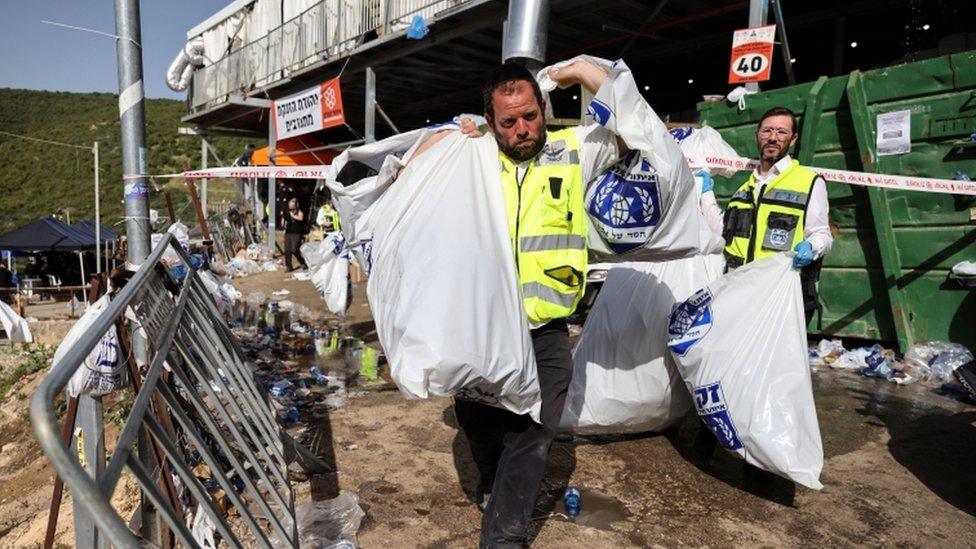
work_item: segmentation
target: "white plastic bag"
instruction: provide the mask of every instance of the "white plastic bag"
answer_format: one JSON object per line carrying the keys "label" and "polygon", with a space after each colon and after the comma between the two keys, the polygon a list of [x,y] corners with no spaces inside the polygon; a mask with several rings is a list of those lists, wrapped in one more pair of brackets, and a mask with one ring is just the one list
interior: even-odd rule
{"label": "white plastic bag", "polygon": [[325,301],[328,309],[333,313],[341,316],[345,315],[351,295],[349,291],[349,268],[350,254],[341,231],[326,234],[318,250],[320,260],[317,267],[311,267],[314,269],[311,279],[317,290]]}
{"label": "white plastic bag", "polygon": [[[680,148],[668,132],[667,127],[643,98],[626,63],[620,60],[614,62],[589,56],[580,56],[553,66],[558,67],[577,59],[609,70],[607,79],[589,105],[587,115],[618,136],[632,152],[624,157],[587,183],[585,202],[590,229],[589,248],[599,253],[627,254],[626,259],[637,261],[677,259],[715,250],[701,239],[713,239],[698,208],[694,179]],[[554,85],[544,69],[536,75],[542,89],[551,89]]]}
{"label": "white plastic bag", "polygon": [[715,129],[704,124],[699,128],[686,127],[669,129],[671,135],[679,144],[681,150],[694,170],[703,169],[714,175],[718,175],[728,178],[735,176],[737,170],[730,168],[708,168],[705,161],[709,158],[739,158],[740,156],[722,137]]}
{"label": "white plastic bag", "polygon": [[[344,194],[362,198],[360,184],[371,190],[385,189],[354,222],[356,239],[371,232],[371,267],[367,290],[379,337],[391,366],[391,377],[407,397],[424,398],[431,394],[476,400],[538,418],[540,399],[532,346],[518,288],[498,165],[498,149],[491,135],[475,139],[451,131],[421,156],[387,157],[377,174],[347,187],[329,182],[342,218],[344,233],[349,226],[343,207],[360,208],[366,199],[356,202]],[[394,183],[390,184],[398,169],[405,165]]]}
{"label": "white plastic bag", "polygon": [[814,489],[823,488],[818,479],[823,463],[823,451],[811,385],[805,323],[799,275],[791,266],[792,254],[778,254],[748,264],[725,275],[675,306],[669,322],[669,346],[699,414],[715,434],[719,442],[754,465]]}
{"label": "white plastic bag", "polygon": [[[76,371],[65,388],[69,396],[75,397],[85,393],[95,396],[104,395],[128,386],[128,375],[125,361],[119,357],[118,337],[114,324],[106,332]],[[52,369],[61,361],[68,350],[85,334],[98,318],[107,308],[110,301],[108,295],[104,295],[87,309],[83,316],[74,324],[58,347],[52,361]]]}
{"label": "white plastic bag", "polygon": [[676,301],[682,300],[721,273],[711,270],[706,257],[697,256],[658,263],[616,263],[609,272],[593,307],[589,313],[580,338],[573,352],[574,371],[559,429],[580,434],[602,434],[662,431],[680,421],[691,407],[691,398],[667,348],[668,313]]}
{"label": "white plastic bag", "polygon": [[18,315],[11,307],[2,301],[0,301],[0,324],[2,324],[7,337],[11,343],[33,343],[33,338],[29,326],[26,320]]}

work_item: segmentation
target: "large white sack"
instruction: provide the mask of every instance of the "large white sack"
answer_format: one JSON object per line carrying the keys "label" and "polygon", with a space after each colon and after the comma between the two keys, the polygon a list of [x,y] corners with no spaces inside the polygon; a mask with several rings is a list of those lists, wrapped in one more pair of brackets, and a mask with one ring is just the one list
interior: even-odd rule
{"label": "large white sack", "polygon": [[823,488],[818,479],[823,463],[823,451],[812,392],[799,273],[791,268],[792,254],[783,253],[752,262],[721,277],[676,306],[671,315],[668,331],[670,348],[700,416],[715,434],[719,442],[754,465],[814,489]]}
{"label": "large white sack", "polygon": [[349,270],[350,253],[342,233],[337,231],[327,233],[322,241],[317,245],[316,264],[309,264],[312,270],[311,281],[324,300],[328,309],[335,314],[344,316],[351,300]]}
{"label": "large white sack", "polygon": [[595,303],[589,313],[580,338],[573,352],[573,375],[560,425],[561,430],[582,434],[605,434],[662,431],[679,422],[691,407],[691,399],[667,349],[668,315],[673,305],[722,273],[713,269],[705,256],[695,256],[658,263],[632,262],[615,264],[608,274]]}
{"label": "large white sack", "polygon": [[[621,60],[613,62],[589,56],[580,57],[556,64],[556,68],[576,60],[594,64],[609,71],[607,79],[589,105],[587,115],[596,122],[618,135],[631,152],[587,183],[585,206],[588,214],[590,250],[599,253],[626,254],[623,259],[635,261],[657,261],[691,256],[711,252],[719,245],[708,230],[698,208],[694,179],[681,150],[662,121],[642,96],[627,65]],[[551,89],[554,85],[544,69],[536,75],[542,89]]]}
{"label": "large white sack", "polygon": [[29,326],[26,320],[18,315],[11,307],[2,301],[0,301],[0,324],[2,324],[7,337],[11,343],[33,343],[33,338]]}
{"label": "large white sack", "polygon": [[707,168],[707,159],[735,159],[741,157],[722,137],[715,129],[707,125],[703,125],[699,128],[688,127],[672,128],[669,133],[678,143],[687,160],[694,170],[703,169],[713,174],[729,178],[736,174],[737,170],[730,168]]}
{"label": "large white sack", "polygon": [[379,338],[391,365],[391,377],[407,397],[450,396],[483,402],[537,418],[541,405],[532,346],[519,292],[498,165],[498,148],[490,135],[475,140],[453,131],[420,156],[391,154],[380,164],[378,172],[348,186],[329,180],[346,232],[348,210],[357,223],[351,249],[369,239],[370,274],[367,291]]}

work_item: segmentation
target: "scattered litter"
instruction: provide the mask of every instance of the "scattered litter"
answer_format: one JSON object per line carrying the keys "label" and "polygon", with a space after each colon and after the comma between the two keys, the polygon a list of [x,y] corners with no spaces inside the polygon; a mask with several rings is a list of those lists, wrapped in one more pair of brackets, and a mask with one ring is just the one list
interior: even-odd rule
{"label": "scattered litter", "polygon": [[290,291],[286,289],[278,289],[280,290],[273,291],[270,295],[277,297],[290,295]]}
{"label": "scattered litter", "polygon": [[278,266],[277,262],[272,260],[268,260],[261,265],[261,269],[265,271],[278,271]]}
{"label": "scattered litter", "polygon": [[358,449],[358,444],[351,442],[343,442],[342,441],[341,446],[343,450],[350,451]]}
{"label": "scattered litter", "polygon": [[311,274],[307,271],[297,271],[292,275],[291,279],[294,280],[307,281],[311,280]]}
{"label": "scattered litter", "polygon": [[953,372],[958,368],[974,360],[973,354],[966,348],[959,344],[943,342],[928,342],[915,345],[905,354],[905,361],[923,372],[927,371],[936,380],[946,382],[953,380]]}
{"label": "scattered litter", "polygon": [[247,305],[254,307],[260,307],[267,299],[266,295],[262,292],[258,291],[255,291],[247,295],[246,301]]}
{"label": "scattered litter", "polygon": [[[359,505],[356,493],[344,492],[337,497],[329,500],[313,502],[299,507],[296,512],[299,535],[299,546],[305,549],[346,548],[356,548],[356,535],[366,514]],[[290,547],[276,536],[272,541],[275,547]]]}
{"label": "scattered litter", "polygon": [[831,368],[849,370],[860,370],[868,366],[866,360],[871,351],[867,348],[858,348],[842,353],[830,366]]}

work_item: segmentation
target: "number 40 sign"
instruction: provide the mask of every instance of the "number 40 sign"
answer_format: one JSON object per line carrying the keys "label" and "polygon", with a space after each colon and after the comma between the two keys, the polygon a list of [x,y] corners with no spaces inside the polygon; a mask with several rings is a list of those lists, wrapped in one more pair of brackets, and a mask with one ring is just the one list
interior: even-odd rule
{"label": "number 40 sign", "polygon": [[729,79],[730,84],[767,81],[770,77],[770,71],[774,45],[776,25],[737,30],[734,33],[733,38]]}

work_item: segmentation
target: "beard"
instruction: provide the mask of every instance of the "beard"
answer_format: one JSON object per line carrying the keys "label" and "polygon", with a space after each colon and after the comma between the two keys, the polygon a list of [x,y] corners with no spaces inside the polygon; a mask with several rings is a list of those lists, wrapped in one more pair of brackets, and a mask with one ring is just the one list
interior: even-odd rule
{"label": "beard", "polygon": [[520,141],[514,144],[507,142],[498,141],[499,149],[509,158],[517,163],[525,162],[534,158],[544,148],[546,141],[546,133],[540,133],[539,137]]}

